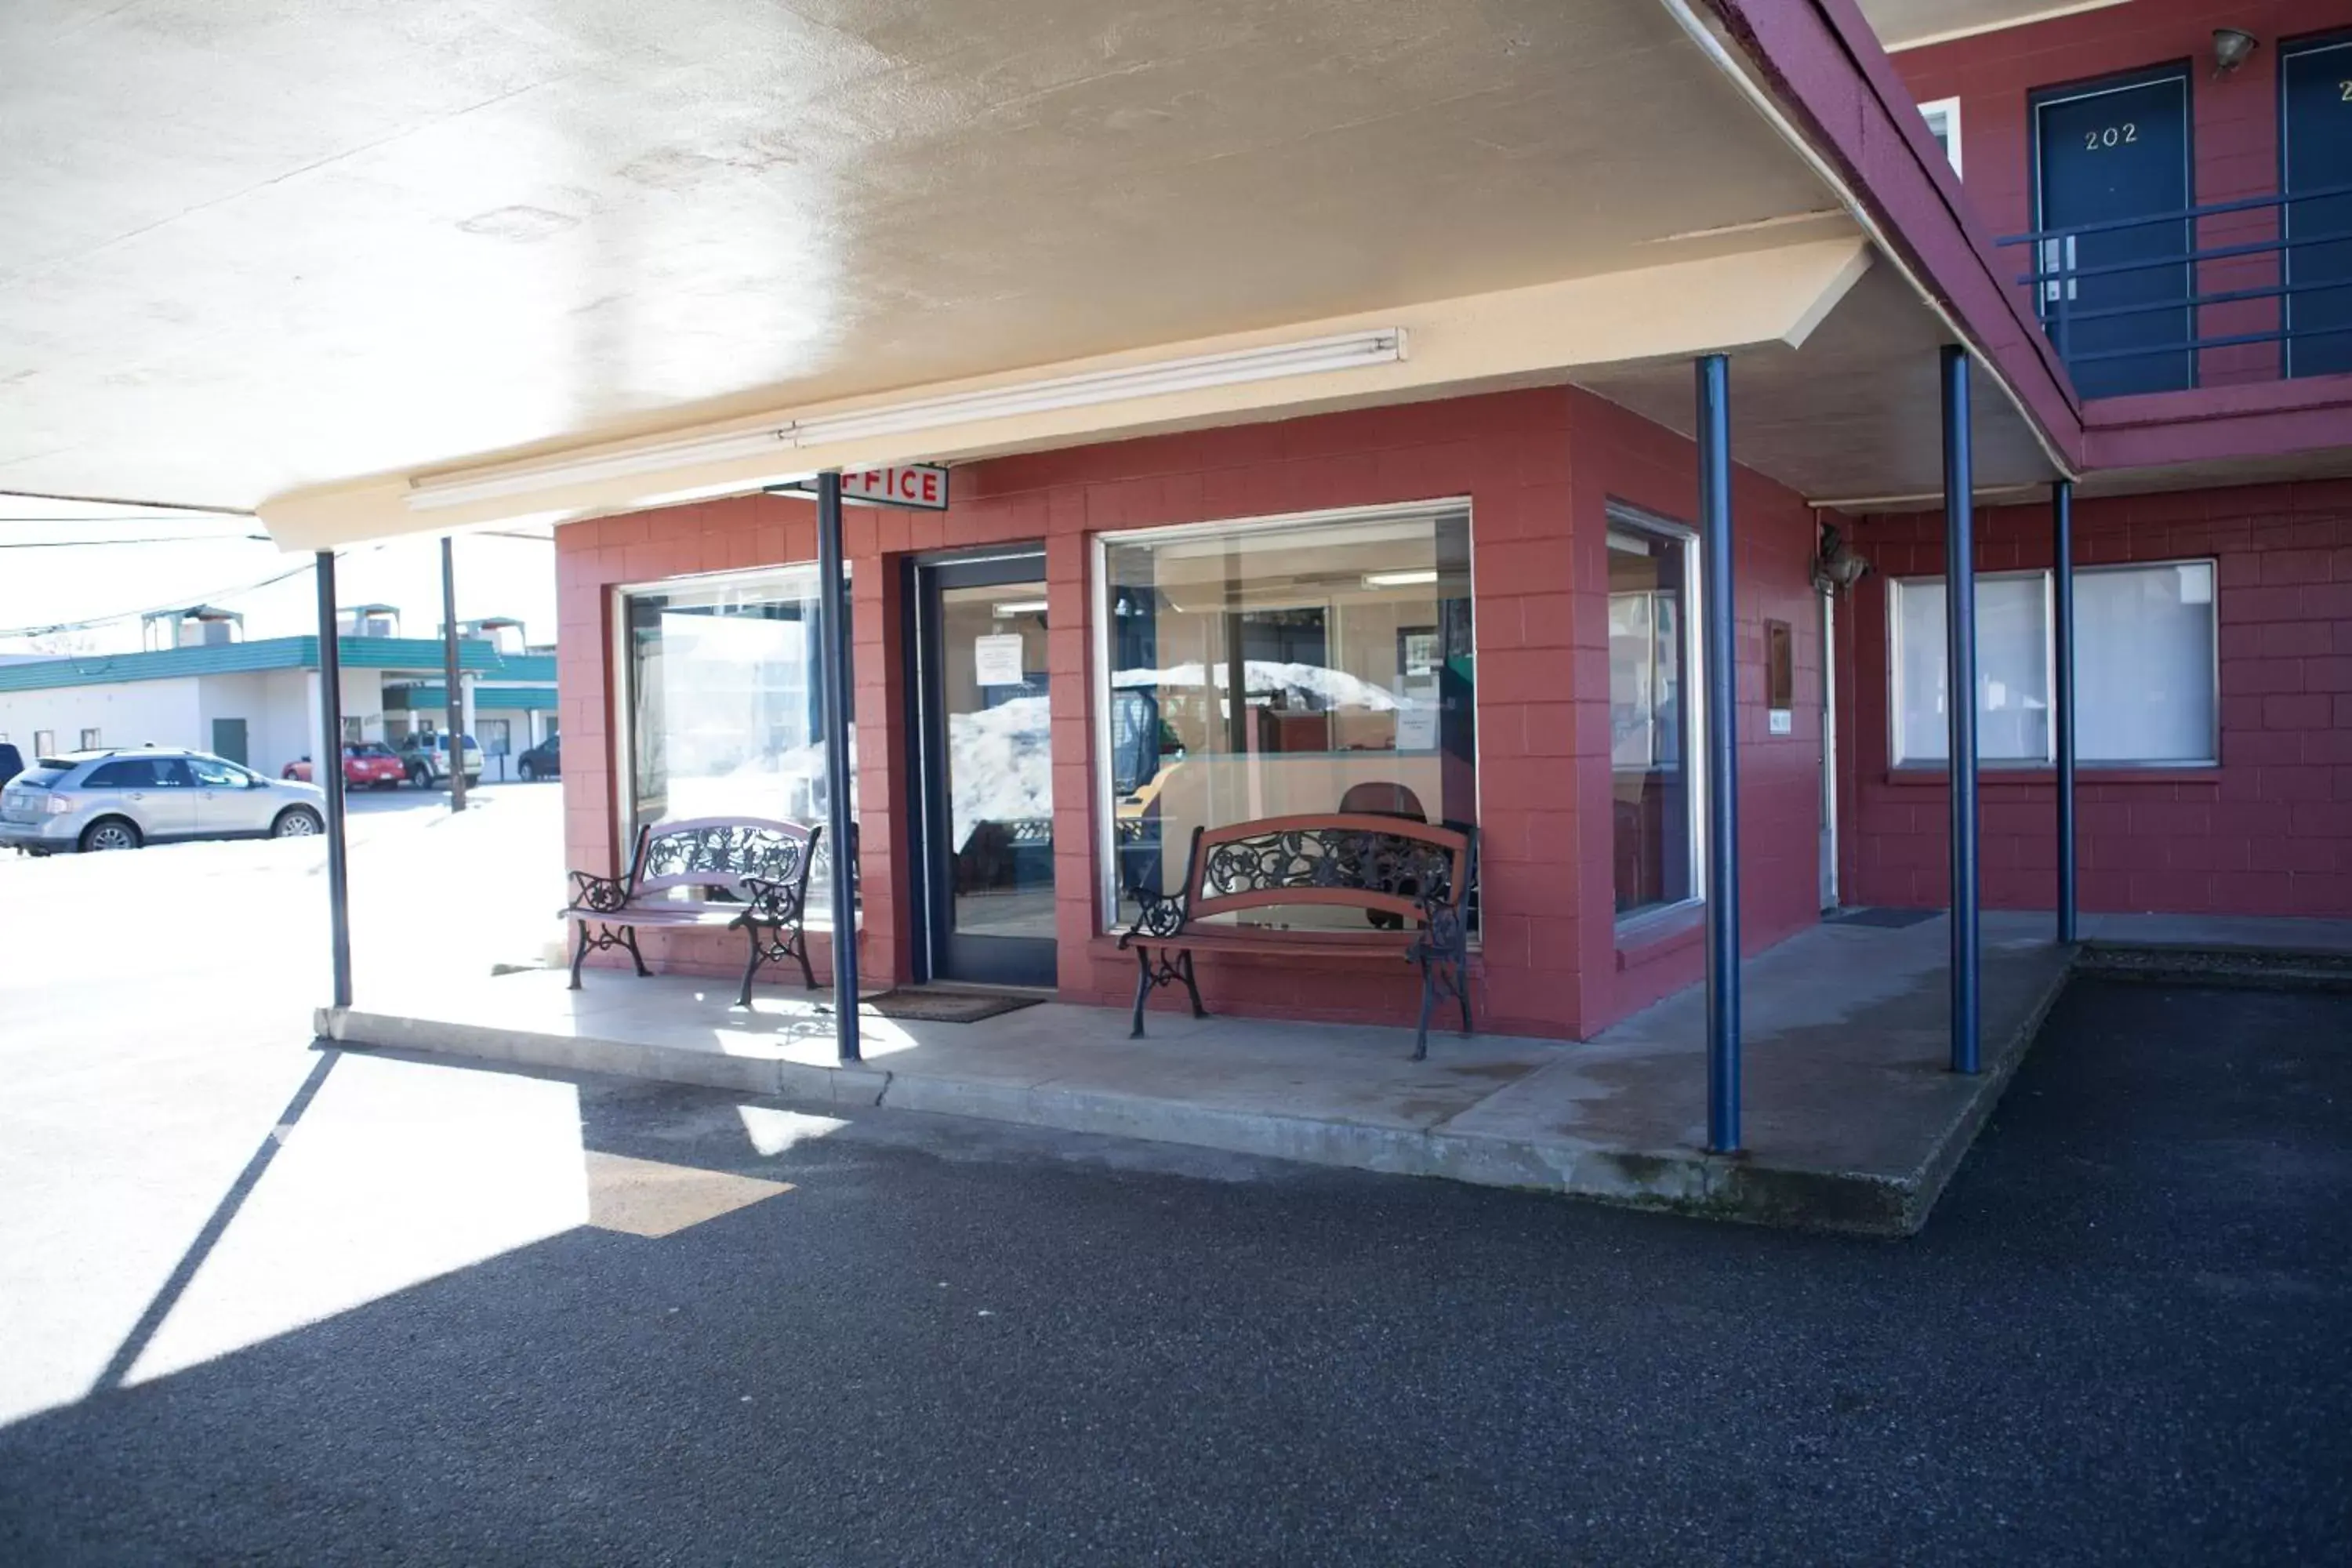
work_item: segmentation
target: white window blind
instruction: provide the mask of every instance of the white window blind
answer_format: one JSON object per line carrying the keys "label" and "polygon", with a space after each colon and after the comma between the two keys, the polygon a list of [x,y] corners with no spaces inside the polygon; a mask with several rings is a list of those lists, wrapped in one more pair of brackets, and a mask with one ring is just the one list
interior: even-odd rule
{"label": "white window blind", "polygon": [[[2076,571],[2076,757],[2084,765],[2190,764],[2218,761],[2215,658],[2215,572],[2211,562],[2196,561]],[[1982,763],[2040,763],[2054,759],[2050,711],[2055,698],[2050,654],[2050,573],[1980,575],[1977,589],[1979,750]],[[1948,762],[1946,623],[1942,578],[1913,578],[1893,583],[1895,750],[1897,765]]]}
{"label": "white window blind", "polygon": [[2085,763],[2197,763],[2216,761],[2214,612],[2214,571],[2210,562],[2078,572],[2075,580],[2077,759]]}
{"label": "white window blind", "polygon": [[[2050,754],[2049,712],[2050,689],[2043,574],[1980,576],[1977,583],[1978,744],[1980,762],[2046,761]],[[1940,763],[1948,759],[1945,582],[1939,578],[1898,580],[1895,584],[1897,683],[1896,760],[1898,763]]]}

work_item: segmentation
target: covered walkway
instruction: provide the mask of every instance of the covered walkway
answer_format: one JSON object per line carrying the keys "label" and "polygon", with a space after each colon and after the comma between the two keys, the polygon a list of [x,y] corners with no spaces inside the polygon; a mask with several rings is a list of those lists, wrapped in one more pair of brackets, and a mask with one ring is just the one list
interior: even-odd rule
{"label": "covered walkway", "polygon": [[559,970],[421,987],[400,1011],[321,1010],[319,1032],[346,1045],[402,1048],[562,1069],[624,1074],[830,1104],[875,1105],[1161,1141],[1395,1173],[1427,1175],[1810,1227],[1906,1235],[1920,1226],[2064,981],[2071,952],[2051,942],[2047,916],[1985,916],[1981,1072],[1949,1072],[1948,924],[1940,915],[1897,928],[1837,922],[1811,930],[1746,964],[1746,1151],[1738,1156],[1707,1153],[1705,993],[1694,986],[1585,1043],[1433,1035],[1429,1061],[1411,1062],[1411,1031],[1153,1013],[1149,1039],[1129,1042],[1122,1012],[1046,1003],[969,1024],[862,1020],[864,1062],[839,1062],[830,1016],[790,987],[762,987],[751,1013],[732,1009],[730,982],[598,972],[575,994]]}

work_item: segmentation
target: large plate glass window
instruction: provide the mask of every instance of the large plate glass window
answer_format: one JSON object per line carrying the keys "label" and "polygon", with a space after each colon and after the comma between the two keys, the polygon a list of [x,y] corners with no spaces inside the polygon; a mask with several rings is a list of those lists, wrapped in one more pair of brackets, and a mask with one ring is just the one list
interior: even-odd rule
{"label": "large plate glass window", "polygon": [[[1476,781],[1469,510],[1459,504],[1106,537],[1100,574],[1108,772],[1112,920],[1123,924],[1136,914],[1133,889],[1178,889],[1193,829],[1284,815],[1360,811],[1460,826],[1475,824]],[[1362,925],[1361,911],[1298,907],[1279,912],[1292,925]]]}
{"label": "large plate glass window", "polygon": [[[2210,560],[2076,569],[2076,760],[2106,766],[2210,764],[2217,762],[2215,566]],[[1980,763],[2042,766],[2053,762],[2050,574],[2037,572],[1979,577],[1978,584],[1979,733]],[[1941,765],[1947,762],[1947,663],[1943,579],[1916,577],[1893,583],[1895,750],[1897,765]]]}
{"label": "large plate glass window", "polygon": [[1696,794],[1693,766],[1693,634],[1696,557],[1690,533],[1661,524],[1644,524],[1613,509],[1607,539],[1613,872],[1616,913],[1622,919],[1683,903],[1695,898]]}
{"label": "large plate glass window", "polygon": [[[624,853],[640,827],[660,822],[718,816],[752,816],[823,826],[830,799],[818,674],[820,609],[816,567],[811,564],[717,576],[682,579],[624,593],[626,679],[625,740],[629,788]],[[828,919],[835,847],[821,842],[808,891],[808,924],[821,927]],[[855,714],[851,714],[851,803],[855,814]]]}

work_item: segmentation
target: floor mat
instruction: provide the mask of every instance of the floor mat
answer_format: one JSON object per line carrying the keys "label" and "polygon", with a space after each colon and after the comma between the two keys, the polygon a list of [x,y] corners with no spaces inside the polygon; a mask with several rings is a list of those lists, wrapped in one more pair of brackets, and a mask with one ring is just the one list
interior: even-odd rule
{"label": "floor mat", "polygon": [[1037,994],[963,991],[921,987],[901,987],[860,999],[860,1014],[908,1021],[950,1023],[972,1023],[1036,1005],[1048,998]]}

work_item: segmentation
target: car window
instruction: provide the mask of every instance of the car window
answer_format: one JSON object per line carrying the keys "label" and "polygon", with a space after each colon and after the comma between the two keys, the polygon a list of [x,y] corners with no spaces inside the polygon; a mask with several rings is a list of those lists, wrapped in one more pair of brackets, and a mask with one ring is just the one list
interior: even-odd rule
{"label": "car window", "polygon": [[248,775],[226,763],[214,758],[191,758],[187,764],[199,785],[210,788],[243,788],[247,786]]}
{"label": "car window", "polygon": [[152,781],[152,768],[144,759],[133,761],[120,761],[100,764],[86,775],[81,787],[91,789],[123,789],[147,786]]}
{"label": "car window", "polygon": [[55,784],[69,769],[61,766],[41,765],[24,773],[12,782],[16,784],[31,787],[47,788]]}
{"label": "car window", "polygon": [[194,788],[195,781],[186,762],[177,758],[159,758],[151,760],[154,785],[164,788]]}

